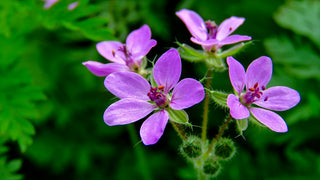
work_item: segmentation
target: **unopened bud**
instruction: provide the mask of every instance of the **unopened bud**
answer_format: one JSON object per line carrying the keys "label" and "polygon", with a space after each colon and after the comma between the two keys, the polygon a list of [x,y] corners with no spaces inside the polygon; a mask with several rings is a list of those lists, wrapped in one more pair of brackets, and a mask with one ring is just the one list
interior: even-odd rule
{"label": "unopened bud", "polygon": [[204,174],[212,177],[212,176],[216,176],[219,172],[221,168],[220,163],[219,165],[218,161],[217,161],[212,158],[207,159],[204,163],[203,168],[203,172]]}
{"label": "unopened bud", "polygon": [[216,143],[215,147],[214,152],[216,156],[224,160],[227,160],[231,158],[235,153],[235,148],[234,144],[232,140],[227,138],[222,138]]}
{"label": "unopened bud", "polygon": [[186,157],[191,158],[195,158],[199,157],[202,153],[202,144],[201,139],[195,136],[191,136],[187,138],[189,139],[185,141],[181,147],[181,151]]}

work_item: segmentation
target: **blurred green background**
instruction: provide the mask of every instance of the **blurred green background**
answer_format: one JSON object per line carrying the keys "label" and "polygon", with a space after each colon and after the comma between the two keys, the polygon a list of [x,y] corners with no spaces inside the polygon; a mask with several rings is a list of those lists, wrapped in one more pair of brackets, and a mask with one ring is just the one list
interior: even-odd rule
{"label": "blurred green background", "polygon": [[[195,179],[192,165],[185,161],[178,151],[181,141],[171,126],[167,126],[164,135],[156,145],[144,146],[137,135],[142,121],[130,125],[109,127],[103,121],[102,116],[105,109],[117,99],[103,87],[104,78],[92,75],[81,63],[88,60],[108,62],[96,52],[95,43],[106,40],[115,40],[124,42],[127,34],[147,23],[152,31],[152,38],[158,40],[158,45],[150,51],[147,58],[154,60],[171,47],[177,47],[176,41],[186,43],[196,48],[201,48],[190,42],[190,34],[175,12],[183,8],[194,10],[206,20],[213,20],[219,23],[231,16],[245,17],[246,21],[234,34],[248,35],[253,37],[253,44],[234,57],[246,66],[255,59],[264,55],[269,56],[273,59],[274,71],[270,86],[279,85],[288,86],[299,91],[301,95],[301,101],[298,106],[288,111],[279,113],[288,123],[289,133],[279,134],[253,124],[244,132],[245,139],[240,137],[236,138],[231,128],[225,136],[234,138],[238,151],[233,159],[223,164],[223,168],[217,179],[270,179],[274,180],[281,179],[318,179],[320,175],[320,123],[319,119],[320,107],[319,85],[320,79],[320,2],[316,0],[258,0],[254,1],[250,0],[183,0],[179,1],[163,0],[159,1],[147,0],[79,0],[79,6],[71,11],[67,10],[67,5],[75,1],[61,0],[49,9],[43,9],[44,2],[37,0],[0,1],[0,180],[16,180],[20,179],[37,180],[74,179],[78,180],[123,179]],[[208,137],[213,138],[227,111],[218,107],[212,102],[211,107]],[[183,77],[191,77],[201,79],[205,74],[205,65],[183,61]],[[191,122],[196,127],[186,129],[190,135],[200,133],[202,103],[187,110]],[[228,92],[232,92],[227,72],[215,74],[211,88]]]}

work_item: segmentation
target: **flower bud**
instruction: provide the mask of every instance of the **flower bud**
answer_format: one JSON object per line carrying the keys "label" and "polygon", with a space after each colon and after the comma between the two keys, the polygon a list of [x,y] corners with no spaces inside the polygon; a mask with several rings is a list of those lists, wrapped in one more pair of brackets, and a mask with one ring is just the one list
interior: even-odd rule
{"label": "flower bud", "polygon": [[222,138],[216,143],[214,151],[215,155],[223,160],[227,160],[231,158],[235,153],[235,148],[234,144],[232,140],[227,138]]}
{"label": "flower bud", "polygon": [[205,175],[212,176],[216,176],[219,172],[221,168],[220,163],[219,165],[218,161],[217,161],[212,158],[207,159],[204,163],[203,168],[203,172]]}
{"label": "flower bud", "polygon": [[181,147],[181,150],[182,154],[188,158],[192,158],[191,159],[199,157],[202,153],[202,144],[201,139],[195,136],[191,136],[187,138],[189,139],[185,141]]}

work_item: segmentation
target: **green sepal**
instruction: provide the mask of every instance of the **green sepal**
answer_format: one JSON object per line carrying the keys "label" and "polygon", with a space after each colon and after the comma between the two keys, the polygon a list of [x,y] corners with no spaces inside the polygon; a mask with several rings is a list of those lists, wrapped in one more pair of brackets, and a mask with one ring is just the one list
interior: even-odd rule
{"label": "green sepal", "polygon": [[205,61],[206,58],[208,58],[205,52],[203,51],[197,50],[186,44],[182,44],[178,42],[177,43],[179,47],[178,50],[182,58],[191,62],[198,62]]}
{"label": "green sepal", "polygon": [[166,111],[167,111],[169,115],[169,119],[174,122],[181,124],[187,124],[189,119],[188,115],[187,114],[184,110],[174,110],[170,108],[166,109]]}
{"label": "green sepal", "polygon": [[147,61],[148,61],[146,57],[143,57],[141,64],[141,69],[145,69],[147,66]]}
{"label": "green sepal", "polygon": [[227,98],[229,94],[223,93],[225,92],[214,91],[210,91],[211,98],[219,105],[224,107],[228,107],[227,104]]}
{"label": "green sepal", "polygon": [[251,41],[247,41],[249,42],[242,42],[226,50],[221,52],[222,53],[217,53],[217,55],[215,56],[222,58],[224,58],[228,56],[232,56],[236,54],[242,50],[242,49],[246,47],[253,42]]}
{"label": "green sepal", "polygon": [[248,119],[238,119],[236,120],[238,128],[241,133],[247,129],[248,125]]}
{"label": "green sepal", "polygon": [[153,70],[149,75],[149,80],[151,84],[152,87],[157,87],[158,86],[154,79],[153,74]]}

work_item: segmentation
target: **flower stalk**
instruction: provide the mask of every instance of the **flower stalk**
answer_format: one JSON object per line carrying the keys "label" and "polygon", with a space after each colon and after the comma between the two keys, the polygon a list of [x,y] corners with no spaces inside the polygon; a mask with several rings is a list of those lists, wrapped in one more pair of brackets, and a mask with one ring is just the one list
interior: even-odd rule
{"label": "flower stalk", "polygon": [[181,139],[186,141],[187,139],[188,141],[188,137],[182,127],[181,124],[171,121],[170,122],[175,130],[178,134]]}
{"label": "flower stalk", "polygon": [[[210,95],[207,91],[205,97],[204,102],[204,106],[203,117],[202,128],[202,132],[201,136],[202,142],[205,142],[207,138],[206,136],[207,132],[207,128],[209,112],[209,109]],[[212,78],[212,69],[209,69],[207,73],[206,79],[206,83],[205,88],[210,89]]]}
{"label": "flower stalk", "polygon": [[220,128],[218,134],[214,137],[216,138],[213,138],[210,144],[208,149],[204,155],[203,158],[206,159],[209,155],[213,148],[215,144],[220,138],[223,134],[224,132],[227,128],[229,123],[230,123],[232,119],[233,118],[229,115],[222,126]]}

